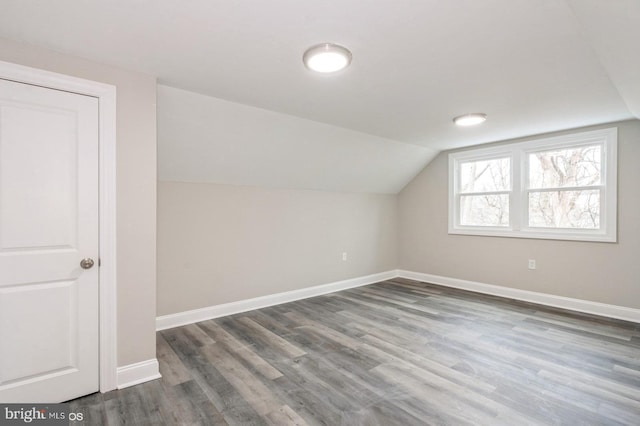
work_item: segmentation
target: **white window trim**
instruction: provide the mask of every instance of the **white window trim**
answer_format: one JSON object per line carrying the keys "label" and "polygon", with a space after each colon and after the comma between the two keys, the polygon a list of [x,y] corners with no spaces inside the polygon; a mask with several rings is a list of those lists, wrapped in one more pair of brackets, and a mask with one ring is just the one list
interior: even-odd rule
{"label": "white window trim", "polygon": [[[545,239],[603,242],[617,242],[617,128],[602,129],[528,141],[449,153],[449,197],[448,232],[452,234]],[[574,146],[589,145],[600,142],[603,146],[602,185],[600,228],[596,230],[575,229],[531,228],[525,225],[528,221],[527,197],[530,190],[525,186],[528,174],[527,153]],[[506,227],[489,227],[467,226],[459,225],[459,164],[464,162],[506,157],[511,157],[511,193],[509,207],[510,224]]]}

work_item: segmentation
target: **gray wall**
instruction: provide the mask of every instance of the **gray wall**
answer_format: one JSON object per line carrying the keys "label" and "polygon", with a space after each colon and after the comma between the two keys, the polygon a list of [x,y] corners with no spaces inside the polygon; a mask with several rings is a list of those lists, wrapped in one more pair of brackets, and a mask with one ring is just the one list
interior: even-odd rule
{"label": "gray wall", "polygon": [[[618,243],[599,243],[453,235],[447,234],[448,202],[448,163],[447,152],[442,152],[398,195],[399,233],[399,265],[402,269],[568,297],[635,308],[640,308],[640,166],[640,121],[634,120],[602,126],[589,127],[581,130],[618,126]],[[537,270],[527,270],[527,259],[537,259]],[[533,139],[525,137],[511,142]]]}
{"label": "gray wall", "polygon": [[156,226],[156,82],[154,77],[123,70],[20,43],[0,39],[0,60],[110,84],[117,86],[117,214],[118,348],[118,365],[120,366],[155,358]]}
{"label": "gray wall", "polygon": [[[162,315],[313,286],[390,270],[397,266],[396,196],[303,190],[268,189],[256,187],[201,183],[181,183],[160,181],[158,188],[158,315]],[[348,261],[342,261],[342,252],[348,252]]]}

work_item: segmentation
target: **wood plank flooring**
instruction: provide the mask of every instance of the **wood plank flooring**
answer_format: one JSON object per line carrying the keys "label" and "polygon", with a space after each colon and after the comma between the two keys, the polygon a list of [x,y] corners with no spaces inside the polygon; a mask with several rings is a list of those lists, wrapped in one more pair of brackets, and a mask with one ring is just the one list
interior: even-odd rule
{"label": "wood plank flooring", "polygon": [[72,401],[70,409],[84,412],[86,425],[427,425],[640,425],[640,325],[401,279],[395,280],[158,332],[157,352],[163,379],[105,394],[95,394]]}

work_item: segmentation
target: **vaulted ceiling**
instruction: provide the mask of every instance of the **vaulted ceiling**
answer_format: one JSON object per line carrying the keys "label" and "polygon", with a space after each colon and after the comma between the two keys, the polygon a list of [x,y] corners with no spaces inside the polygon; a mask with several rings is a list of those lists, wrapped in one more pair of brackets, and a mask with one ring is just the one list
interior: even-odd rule
{"label": "vaulted ceiling", "polygon": [[[0,36],[158,76],[160,84],[331,125],[374,137],[439,150],[624,119],[640,118],[640,59],[637,43],[640,38],[640,0],[325,0],[312,2],[296,0],[194,0],[179,2],[172,0],[3,0],[0,15]],[[301,57],[306,47],[323,42],[335,42],[346,46],[354,53],[351,67],[334,75],[317,75],[304,68]],[[451,121],[454,116],[472,112],[485,112],[489,121],[476,128],[456,128]]]}

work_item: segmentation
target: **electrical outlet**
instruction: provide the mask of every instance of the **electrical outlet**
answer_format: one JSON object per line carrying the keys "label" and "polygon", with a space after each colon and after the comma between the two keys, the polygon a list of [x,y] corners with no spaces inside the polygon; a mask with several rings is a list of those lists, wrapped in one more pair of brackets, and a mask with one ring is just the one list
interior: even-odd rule
{"label": "electrical outlet", "polygon": [[342,255],[342,259],[343,261],[347,261],[347,252],[343,252]]}
{"label": "electrical outlet", "polygon": [[534,259],[529,259],[528,262],[528,269],[533,270],[537,269],[536,268],[536,260]]}

